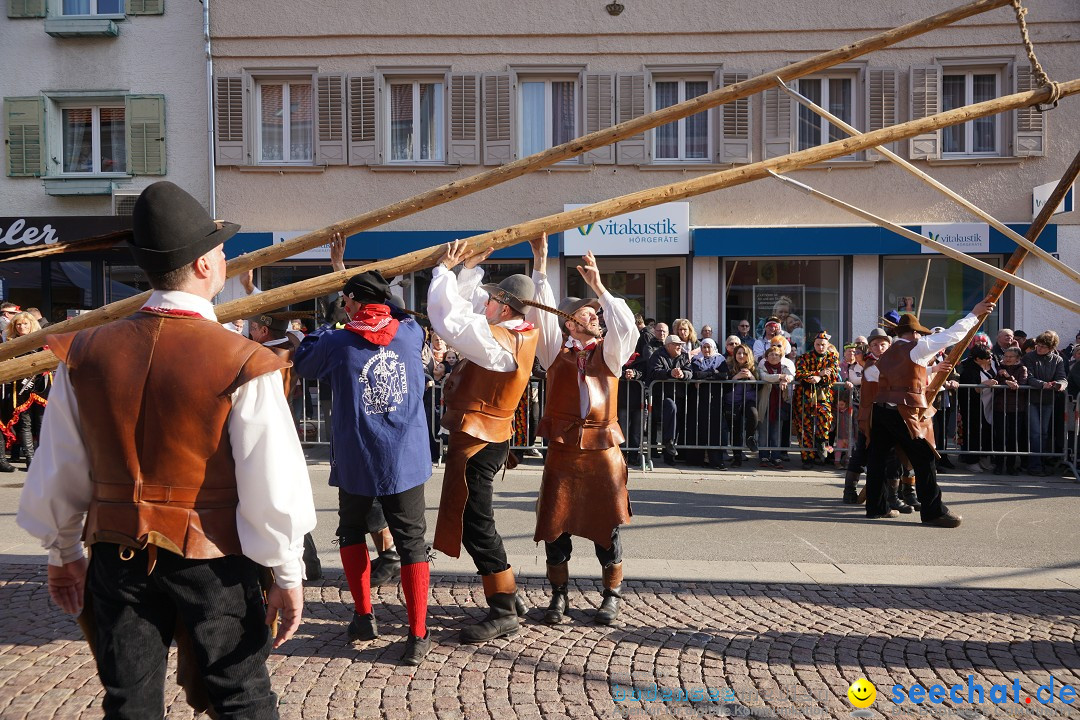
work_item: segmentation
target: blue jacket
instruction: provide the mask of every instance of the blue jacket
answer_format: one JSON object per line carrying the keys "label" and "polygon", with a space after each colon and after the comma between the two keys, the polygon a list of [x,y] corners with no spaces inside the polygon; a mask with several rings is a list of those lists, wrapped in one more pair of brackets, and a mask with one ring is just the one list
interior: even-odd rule
{"label": "blue jacket", "polygon": [[379,496],[401,493],[425,482],[431,475],[428,429],[423,401],[426,382],[421,356],[425,332],[412,318],[399,312],[393,312],[400,323],[395,335],[386,347],[379,346],[350,331],[323,326],[306,337],[294,353],[294,370],[302,377],[330,382],[333,394],[330,485],[358,495]]}

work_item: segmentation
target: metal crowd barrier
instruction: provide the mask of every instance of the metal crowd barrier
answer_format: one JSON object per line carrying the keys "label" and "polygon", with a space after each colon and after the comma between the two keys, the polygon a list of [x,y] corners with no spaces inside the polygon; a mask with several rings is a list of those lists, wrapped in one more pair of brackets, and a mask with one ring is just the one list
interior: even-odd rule
{"label": "metal crowd barrier", "polygon": [[[850,458],[858,438],[858,394],[841,382],[834,385],[831,428],[825,433],[819,412],[800,417],[792,398],[793,382],[783,394],[776,418],[771,418],[767,408],[757,414],[755,431],[750,406],[756,411],[764,387],[779,393],[778,385],[762,381],[668,380],[650,382],[619,379],[618,418],[626,439],[622,447],[631,468],[642,470],[654,469],[654,459],[664,453],[666,440],[674,439],[674,446],[680,453],[679,463],[704,463],[707,452],[710,465],[737,461],[759,463],[762,459],[796,461],[795,453],[817,452],[819,461],[830,448],[838,465]],[[934,420],[939,453],[952,456],[973,471],[976,465],[986,471],[1037,458],[1045,465],[1065,465],[1079,481],[1078,462],[1080,455],[1080,400],[1067,399],[1064,392],[1024,387],[1015,390],[1002,386],[962,385],[939,393]],[[291,399],[298,432],[304,445],[326,444],[330,439],[330,386],[324,382],[301,380]],[[523,425],[510,449],[525,458],[544,454],[544,439],[536,437],[536,426],[542,416],[546,397],[546,380],[532,379],[526,394],[528,408],[517,417]],[[440,428],[442,385],[438,382],[425,393],[433,462],[441,462],[448,437]],[[811,444],[800,444],[800,420],[806,425]],[[754,437],[758,450],[751,451],[747,438]],[[1036,418],[1040,422],[1037,436],[1031,431]],[[746,395],[751,388],[754,396],[752,404]]]}

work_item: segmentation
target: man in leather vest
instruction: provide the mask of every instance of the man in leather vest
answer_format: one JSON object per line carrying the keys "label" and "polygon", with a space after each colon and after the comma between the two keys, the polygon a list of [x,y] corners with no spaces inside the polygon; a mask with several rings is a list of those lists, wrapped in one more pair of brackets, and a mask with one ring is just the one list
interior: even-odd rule
{"label": "man in leather vest", "polygon": [[[296,384],[296,378],[292,368],[294,344],[287,334],[290,326],[290,313],[267,313],[247,319],[248,332],[251,339],[267,348],[290,366],[282,370],[283,388],[287,403],[291,403]],[[311,532],[304,535],[304,580],[316,581],[322,578],[321,562]]]}
{"label": "man in leather vest", "polygon": [[[565,298],[558,308],[575,319],[562,322],[551,313],[537,313],[536,322],[541,334],[536,356],[547,370],[547,402],[538,433],[548,440],[548,452],[536,509],[537,518],[534,541],[544,540],[548,579],[552,586],[552,598],[543,620],[548,624],[558,624],[568,612],[568,567],[574,535],[592,540],[602,569],[603,599],[594,619],[598,624],[611,625],[619,614],[623,573],[619,526],[630,521],[631,512],[627,490],[627,467],[620,447],[625,439],[617,419],[618,382],[622,367],[632,353],[639,334],[627,302],[610,294],[602,283],[595,258],[590,251],[576,268],[598,299]],[[550,307],[556,303],[546,275],[547,234],[533,246],[536,301]],[[597,310],[603,311],[607,334],[602,336]]]}
{"label": "man in leather vest", "polygon": [[350,640],[372,640],[379,635],[370,596],[371,567],[365,534],[374,530],[368,523],[373,503],[378,497],[401,558],[401,578],[409,626],[402,662],[418,666],[432,646],[426,624],[429,581],[424,485],[432,474],[423,401],[425,379],[421,357],[425,332],[411,316],[386,303],[390,298],[389,283],[375,270],[353,276],[342,290],[351,319],[340,331],[327,324],[307,336],[296,350],[294,362],[298,375],[329,382],[333,393],[332,415],[333,421],[330,485],[339,489],[339,552],[355,607],[347,632]]}
{"label": "man in leather vest", "polygon": [[[522,301],[532,301],[533,281],[525,275],[512,275],[497,285],[479,286],[484,271],[476,267],[492,252],[471,253],[465,241],[454,241],[435,267],[428,295],[428,313],[433,328],[462,358],[444,383],[445,410],[440,423],[451,433],[433,548],[456,558],[463,543],[480,573],[490,611],[484,620],[461,630],[461,641],[476,643],[515,633],[519,629],[515,579],[495,524],[492,505],[493,479],[507,459],[514,411],[528,386],[539,336],[534,326],[524,320],[526,306]],[[451,271],[459,262],[465,264],[459,277]]]}
{"label": "man in leather vest", "polygon": [[[921,520],[924,524],[948,528],[959,527],[962,517],[948,510],[943,502],[936,478],[936,457],[931,407],[925,395],[930,375],[928,367],[940,351],[962,340],[968,331],[979,323],[979,318],[993,311],[995,304],[984,300],[976,305],[971,312],[944,331],[934,334],[921,325],[914,314],[904,312],[895,328],[897,338],[876,364],[879,375],[868,440],[867,491],[866,516],[871,519],[898,517],[899,511],[888,508],[885,487],[886,463],[889,452],[895,447],[902,449],[914,468]],[[948,372],[952,367],[942,362],[934,372]]]}
{"label": "man in leather vest", "polygon": [[[72,615],[90,609],[96,629],[90,639],[105,692],[103,706],[105,718],[161,717],[169,642],[181,628],[190,636],[211,703],[218,716],[276,718],[278,713],[265,663],[270,650],[288,640],[300,624],[303,596],[301,584],[303,535],[315,526],[315,515],[304,456],[283,394],[280,371],[289,366],[269,350],[218,325],[211,301],[226,279],[223,244],[240,226],[212,221],[198,201],[170,182],[157,182],[142,192],[134,207],[132,253],[154,289],[146,306],[129,318],[84,331],[49,337],[49,345],[61,360],[43,426],[41,451],[29,473],[17,520],[49,550],[48,582],[51,599]],[[275,572],[264,603],[260,575],[266,566]],[[91,549],[90,563],[84,558],[79,535]],[[277,617],[281,621],[273,638],[267,626]]]}

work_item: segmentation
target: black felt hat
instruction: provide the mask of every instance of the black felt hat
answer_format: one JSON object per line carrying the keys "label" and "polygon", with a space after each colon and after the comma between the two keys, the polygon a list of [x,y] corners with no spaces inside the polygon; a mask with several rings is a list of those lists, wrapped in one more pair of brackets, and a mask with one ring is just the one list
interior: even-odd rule
{"label": "black felt hat", "polygon": [[521,300],[532,301],[535,289],[531,277],[521,274],[516,274],[503,279],[499,284],[482,284],[482,289],[487,292],[491,298],[502,304],[507,305],[518,313],[523,315],[527,308]]}
{"label": "black felt hat", "polygon": [[136,264],[147,273],[161,274],[183,267],[232,237],[241,227],[235,223],[215,222],[203,206],[195,198],[172,182],[160,181],[150,185],[141,193],[133,208],[133,237],[129,242]]}
{"label": "black felt hat", "polygon": [[383,303],[391,297],[389,282],[377,271],[365,271],[349,279],[342,291],[343,295],[359,303]]}

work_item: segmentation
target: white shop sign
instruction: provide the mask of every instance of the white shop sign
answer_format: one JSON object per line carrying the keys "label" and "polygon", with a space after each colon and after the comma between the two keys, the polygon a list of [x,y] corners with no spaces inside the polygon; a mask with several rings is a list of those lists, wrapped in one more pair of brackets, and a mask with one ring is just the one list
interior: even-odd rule
{"label": "white shop sign", "polygon": [[[569,256],[580,256],[590,251],[597,255],[689,255],[690,248],[689,202],[674,202],[660,205],[609,218],[563,232],[563,254]],[[583,208],[584,204],[565,204],[564,210]]]}
{"label": "white shop sign", "polygon": [[[330,259],[329,250],[329,244],[325,244],[290,256],[289,259],[294,260],[320,260],[329,263]],[[273,243],[276,245],[306,234],[312,231],[273,231]]]}
{"label": "white shop sign", "polygon": [[[1035,219],[1039,214],[1058,183],[1052,182],[1033,188],[1033,197],[1032,218]],[[1055,210],[1053,214],[1057,214],[1074,211],[1074,204],[1075,184],[1068,190],[1063,200]]]}
{"label": "white shop sign", "polygon": [[[945,223],[939,224],[922,225],[920,232],[922,236],[927,237],[951,248],[968,254],[989,252],[990,244],[990,229],[988,223]],[[923,254],[938,254],[936,250],[932,250],[924,245],[920,248]]]}

